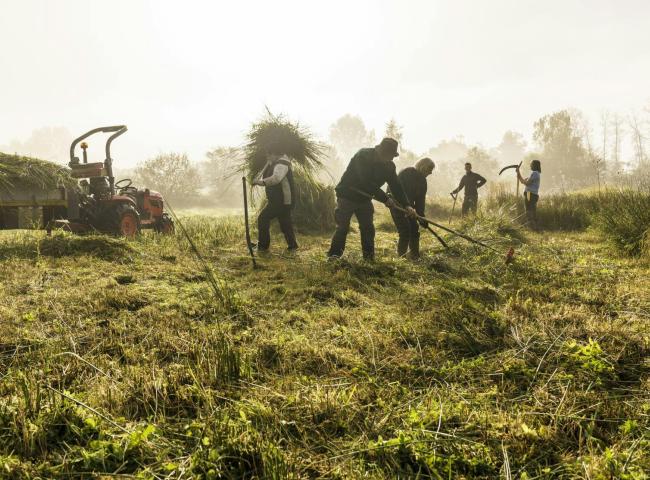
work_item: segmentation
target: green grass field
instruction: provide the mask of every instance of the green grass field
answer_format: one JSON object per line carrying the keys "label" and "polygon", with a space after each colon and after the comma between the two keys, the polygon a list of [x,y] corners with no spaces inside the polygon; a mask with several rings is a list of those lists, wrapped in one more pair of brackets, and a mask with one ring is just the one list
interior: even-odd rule
{"label": "green grass field", "polygon": [[[214,289],[183,238],[146,235],[133,241],[105,237],[45,236],[39,232],[0,232],[0,477],[13,478],[435,478],[518,478],[647,479],[650,468],[650,266],[646,257],[625,257],[594,230],[528,232],[508,222],[504,213],[455,226],[488,242],[504,254],[498,255],[445,235],[453,249],[445,251],[424,231],[422,262],[394,258],[396,236],[381,206],[376,264],[360,260],[358,234],[351,234],[345,260],[333,263],[324,261],[329,235],[300,236],[302,248],[298,256],[284,257],[280,234],[274,234],[274,253],[253,270],[245,248],[240,218],[186,217],[184,221],[216,278]],[[516,250],[515,262],[506,266],[503,256],[512,244]]]}

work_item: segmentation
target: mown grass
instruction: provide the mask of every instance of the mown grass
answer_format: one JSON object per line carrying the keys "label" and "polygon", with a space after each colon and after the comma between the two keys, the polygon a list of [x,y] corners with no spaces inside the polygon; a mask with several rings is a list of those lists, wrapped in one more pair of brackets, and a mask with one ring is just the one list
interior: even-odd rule
{"label": "mown grass", "polygon": [[[503,256],[446,236],[452,249],[444,251],[433,237],[423,236],[424,260],[416,263],[394,257],[395,234],[387,229],[378,234],[378,263],[366,263],[360,259],[358,234],[352,232],[345,260],[325,263],[327,236],[302,236],[299,256],[261,258],[255,271],[246,255],[241,218],[185,217],[183,222],[224,291],[236,298],[228,306],[213,294],[206,271],[192,256],[185,238],[144,235],[134,241],[103,237],[58,235],[48,239],[38,232],[0,234],[0,474],[10,478],[87,478],[100,475],[135,475],[146,478],[644,478],[650,466],[649,373],[650,268],[644,261],[617,255],[593,232],[526,232],[505,209],[454,225],[504,252],[515,245],[515,262],[506,266]],[[284,251],[276,232],[273,250]]]}

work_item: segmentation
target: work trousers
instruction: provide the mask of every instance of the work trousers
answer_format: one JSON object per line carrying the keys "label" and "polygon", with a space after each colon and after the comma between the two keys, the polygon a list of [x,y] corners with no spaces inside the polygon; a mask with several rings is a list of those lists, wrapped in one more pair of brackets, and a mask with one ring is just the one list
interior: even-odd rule
{"label": "work trousers", "polygon": [[539,195],[525,191],[524,194],[524,202],[526,214],[527,222],[530,227],[534,229],[538,228],[537,214],[536,209],[539,197]]}
{"label": "work trousers", "polygon": [[279,205],[268,203],[258,216],[258,249],[263,251],[268,249],[270,245],[270,230],[271,220],[277,218],[282,232],[286,240],[289,249],[294,249],[298,248],[293,226],[291,214],[292,205]]}
{"label": "work trousers", "polygon": [[397,249],[398,256],[404,256],[409,249],[412,257],[415,258],[419,257],[419,241],[420,237],[419,226],[417,220],[408,217],[402,212],[395,209],[390,209],[392,217],[399,235]]}
{"label": "work trousers", "polygon": [[342,256],[344,251],[348,232],[352,215],[356,216],[359,226],[363,256],[367,259],[374,259],[374,248],[375,230],[373,221],[374,219],[374,208],[371,200],[364,200],[360,202],[356,202],[341,197],[337,197],[337,205],[335,211],[336,230],[332,238],[328,255]]}
{"label": "work trousers", "polygon": [[471,196],[465,195],[462,206],[462,216],[466,215],[470,210],[474,215],[477,212],[478,196]]}

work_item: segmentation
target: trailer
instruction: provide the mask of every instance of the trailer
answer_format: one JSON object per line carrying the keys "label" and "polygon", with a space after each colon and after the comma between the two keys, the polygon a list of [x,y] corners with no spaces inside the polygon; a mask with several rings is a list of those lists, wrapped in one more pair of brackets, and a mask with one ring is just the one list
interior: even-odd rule
{"label": "trailer", "polygon": [[69,218],[70,214],[78,210],[79,195],[75,190],[64,187],[54,188],[41,188],[33,186],[17,186],[10,188],[4,188],[0,190],[0,229],[37,229],[46,228],[49,223],[56,220]]}

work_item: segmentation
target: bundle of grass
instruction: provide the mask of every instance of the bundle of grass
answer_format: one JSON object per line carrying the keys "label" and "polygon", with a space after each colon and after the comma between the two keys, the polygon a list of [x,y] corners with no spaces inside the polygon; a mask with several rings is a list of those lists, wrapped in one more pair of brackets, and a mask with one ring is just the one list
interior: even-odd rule
{"label": "bundle of grass", "polygon": [[323,153],[323,146],[315,140],[311,132],[297,123],[293,123],[280,115],[276,116],[267,110],[266,115],[259,121],[253,124],[247,135],[247,143],[244,148],[244,157],[238,169],[251,180],[263,170],[267,161],[267,151],[272,147],[280,150],[292,159],[292,167],[296,191],[295,205],[293,215],[297,229],[305,231],[323,231],[333,227],[334,191],[332,187],[324,185],[316,179],[316,174],[324,167],[320,159]]}
{"label": "bundle of grass", "polygon": [[75,186],[75,180],[71,177],[68,169],[59,165],[50,162],[29,157],[0,153],[0,192],[23,188],[38,188],[46,190],[53,189],[61,186],[70,187]]}
{"label": "bundle of grass", "polygon": [[596,221],[597,225],[607,238],[620,250],[631,256],[639,256],[645,253],[650,255],[650,182],[639,185],[609,191],[602,196],[601,206]]}

